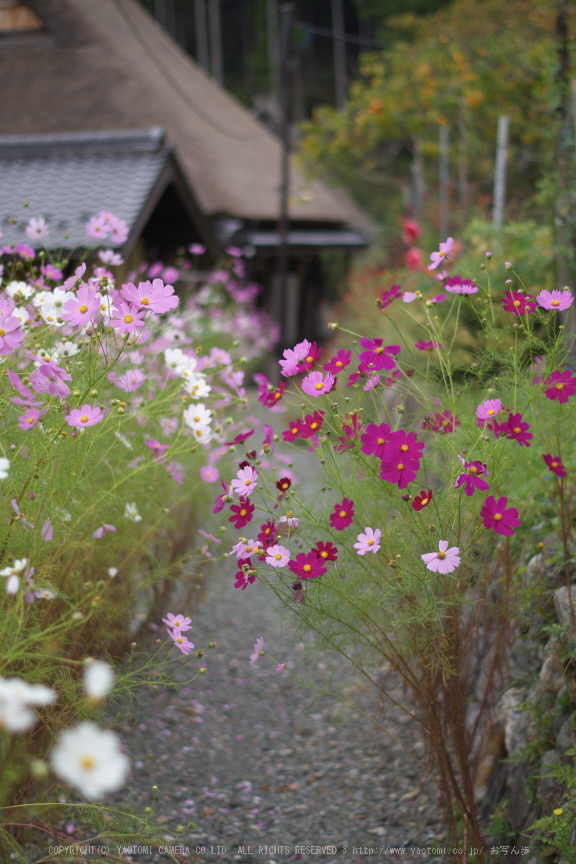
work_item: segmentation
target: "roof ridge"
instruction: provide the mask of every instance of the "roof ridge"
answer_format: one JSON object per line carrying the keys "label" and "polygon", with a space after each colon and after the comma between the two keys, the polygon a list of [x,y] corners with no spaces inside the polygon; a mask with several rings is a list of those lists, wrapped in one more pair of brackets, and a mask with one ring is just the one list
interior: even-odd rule
{"label": "roof ridge", "polygon": [[0,135],[0,158],[25,158],[65,154],[90,154],[112,152],[157,152],[162,149],[165,139],[165,129],[160,126],[152,126],[143,129],[99,130],[78,132],[14,135]]}

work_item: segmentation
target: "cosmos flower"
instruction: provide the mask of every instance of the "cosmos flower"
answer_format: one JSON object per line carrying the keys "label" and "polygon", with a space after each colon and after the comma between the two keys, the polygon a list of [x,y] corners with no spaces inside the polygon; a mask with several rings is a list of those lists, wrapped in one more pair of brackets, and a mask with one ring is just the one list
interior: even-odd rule
{"label": "cosmos flower", "polygon": [[191,625],[191,618],[187,617],[182,614],[177,614],[167,613],[167,618],[162,618],[162,620],[169,628],[173,628],[174,631],[185,632],[191,629],[193,629]]}
{"label": "cosmos flower", "polygon": [[433,572],[438,572],[444,574],[452,572],[460,565],[459,548],[455,547],[448,548],[448,541],[442,540],[439,543],[439,552],[426,553],[421,555],[421,559],[426,563],[426,567]]}
{"label": "cosmos flower", "polygon": [[406,457],[399,455],[394,458],[381,462],[380,478],[388,482],[398,484],[399,489],[403,489],[407,487],[408,483],[414,480],[420,468],[420,463],[418,459]]}
{"label": "cosmos flower", "polygon": [[489,489],[489,485],[483,478],[483,476],[488,477],[488,467],[479,461],[467,462],[459,454],[458,457],[464,466],[466,472],[459,475],[455,481],[454,488],[458,488],[465,483],[465,493],[469,498],[473,495],[476,488],[481,491],[485,491]]}
{"label": "cosmos flower", "polygon": [[24,338],[24,333],[20,328],[21,324],[18,318],[13,316],[8,316],[0,313],[0,356],[6,356],[13,352],[20,344]]}
{"label": "cosmos flower", "polygon": [[448,293],[453,293],[463,295],[471,295],[478,292],[478,287],[470,279],[463,280],[458,276],[453,277],[448,277],[443,280],[445,288]]}
{"label": "cosmos flower", "polygon": [[376,553],[380,548],[379,542],[381,535],[381,530],[379,529],[374,530],[369,527],[365,527],[364,533],[360,533],[357,537],[358,542],[353,545],[358,551],[358,555],[364,555],[369,552]]}
{"label": "cosmos flower", "polygon": [[559,456],[553,457],[549,454],[545,454],[543,458],[548,468],[559,477],[565,477],[567,472],[563,464],[562,464]]}
{"label": "cosmos flower", "polygon": [[270,547],[266,551],[266,563],[276,568],[281,568],[285,566],[290,559],[290,550],[280,545],[275,545]]}
{"label": "cosmos flower", "polygon": [[352,353],[351,351],[345,351],[344,349],[340,349],[334,357],[324,364],[323,370],[332,373],[336,375],[349,365],[351,361]]}
{"label": "cosmos flower", "polygon": [[518,510],[515,508],[506,508],[507,501],[507,497],[500,497],[497,502],[494,496],[489,496],[486,500],[480,512],[481,517],[485,528],[492,529],[497,533],[509,537],[514,534],[514,528],[521,524],[518,515]]}
{"label": "cosmos flower", "polygon": [[332,374],[328,372],[324,375],[318,371],[313,371],[302,381],[302,390],[309,395],[317,397],[330,392],[333,388],[336,380]]}
{"label": "cosmos flower", "polygon": [[242,493],[248,497],[256,487],[257,483],[258,474],[255,469],[250,466],[241,469],[237,472],[236,479],[232,480],[231,487],[238,494]]}
{"label": "cosmos flower", "polygon": [[482,403],[477,408],[476,415],[479,422],[484,423],[492,419],[502,410],[502,404],[500,399],[489,399]]}
{"label": "cosmos flower", "polygon": [[73,326],[84,326],[90,322],[95,315],[99,312],[102,299],[101,295],[93,291],[87,286],[80,287],[75,296],[71,299],[67,300],[60,315],[63,321],[67,322]]}
{"label": "cosmos flower", "polygon": [[202,466],[200,470],[200,475],[202,479],[206,482],[212,483],[216,482],[219,478],[219,473],[215,467],[211,465],[206,466]]}
{"label": "cosmos flower", "polygon": [[98,705],[102,703],[103,699],[109,692],[115,680],[115,674],[113,669],[107,662],[100,660],[92,660],[84,667],[83,683],[86,694],[90,702],[94,705]]}
{"label": "cosmos flower", "polygon": [[301,432],[305,425],[304,420],[298,419],[289,423],[289,429],[283,432],[283,440],[286,442],[291,442],[298,438]]}
{"label": "cosmos flower", "polygon": [[414,510],[418,512],[429,505],[433,497],[433,492],[430,488],[428,491],[424,490],[421,490],[420,495],[415,497],[411,505]]}
{"label": "cosmos flower", "polygon": [[263,649],[264,642],[263,637],[258,637],[254,645],[253,649],[253,653],[250,657],[250,665],[254,665],[258,659]]}
{"label": "cosmos flower", "polygon": [[381,309],[385,309],[396,299],[402,296],[402,290],[400,286],[393,285],[389,290],[383,292],[381,296],[377,302]]}
{"label": "cosmos flower", "polygon": [[425,343],[422,339],[415,344],[416,349],[423,351],[429,351],[441,349],[443,348],[443,344],[432,341],[426,342]]}
{"label": "cosmos flower", "polygon": [[270,538],[274,536],[277,532],[275,524],[273,520],[268,520],[265,524],[261,526],[261,529],[257,537],[258,541],[266,547],[268,545]]}
{"label": "cosmos flower", "polygon": [[454,429],[462,424],[459,419],[447,409],[442,412],[442,414],[435,412],[430,415],[428,420],[422,423],[422,428],[425,429],[430,428],[433,432],[452,433]]}
{"label": "cosmos flower", "polygon": [[338,548],[330,542],[325,543],[322,541],[318,541],[316,545],[312,550],[318,557],[323,559],[326,561],[334,562],[338,560]]}
{"label": "cosmos flower", "polygon": [[381,459],[389,458],[393,451],[392,444],[394,440],[391,428],[388,424],[382,423],[378,425],[371,423],[366,427],[365,431],[361,436],[362,445],[361,450],[367,455],[372,455]]}
{"label": "cosmos flower", "polygon": [[524,295],[519,292],[507,291],[502,301],[504,311],[511,312],[517,316],[524,314],[531,314],[536,308],[536,304],[534,303],[529,295]]}
{"label": "cosmos flower", "polygon": [[539,306],[549,311],[563,311],[569,308],[573,302],[573,296],[569,290],[554,290],[552,291],[544,290],[537,295],[536,299]]}
{"label": "cosmos flower", "polygon": [[105,536],[106,532],[116,532],[117,529],[113,525],[109,524],[105,524],[98,528],[92,535],[94,539],[100,539]]}
{"label": "cosmos flower", "polygon": [[41,411],[36,408],[30,408],[25,409],[24,415],[20,416],[18,420],[20,428],[24,431],[30,430],[36,427],[48,410]]}
{"label": "cosmos flower", "polygon": [[169,636],[173,639],[174,645],[176,647],[184,654],[189,655],[194,648],[194,643],[190,642],[186,636],[182,636],[179,631],[169,632]]}
{"label": "cosmos flower", "polygon": [[144,442],[147,447],[149,447],[152,452],[153,457],[155,461],[166,461],[166,457],[164,456],[164,452],[169,449],[170,445],[161,444],[160,442],[154,439],[150,439]]}
{"label": "cosmos flower", "polygon": [[576,393],[576,377],[572,377],[571,373],[567,370],[562,372],[558,371],[554,371],[548,379],[544,383],[546,397],[552,400],[558,399],[561,404],[567,403],[569,397]]}
{"label": "cosmos flower", "polygon": [[145,310],[140,309],[133,305],[123,302],[119,308],[113,308],[110,324],[117,332],[120,335],[128,334],[137,332],[143,328],[145,324]]}
{"label": "cosmos flower", "polygon": [[124,299],[130,303],[140,308],[161,314],[177,308],[180,299],[175,295],[173,286],[169,285],[165,285],[161,279],[154,279],[152,282],[148,281],[139,283],[137,288],[131,283],[124,284],[121,289],[121,294]]}
{"label": "cosmos flower", "polygon": [[239,530],[246,526],[251,521],[253,517],[255,507],[250,501],[248,497],[239,497],[239,504],[233,504],[230,508],[233,515],[229,517],[229,521],[233,523],[235,528]]}
{"label": "cosmos flower", "polygon": [[290,560],[288,565],[290,570],[300,579],[307,579],[316,578],[327,573],[323,558],[318,557],[313,551],[309,553],[301,553],[297,554],[295,559]]}
{"label": "cosmos flower", "polygon": [[324,412],[315,411],[313,415],[306,415],[305,420],[300,429],[299,434],[301,438],[306,439],[311,438],[313,435],[318,434],[323,424]]}
{"label": "cosmos flower", "polygon": [[533,438],[532,434],[528,432],[530,427],[528,422],[522,420],[522,413],[514,414],[510,413],[507,421],[498,425],[498,432],[500,436],[515,440],[522,446],[531,447],[530,442]]}
{"label": "cosmos flower", "polygon": [[330,525],[337,530],[343,530],[351,524],[352,524],[354,513],[354,504],[352,500],[345,498],[340,504],[335,505],[334,511],[330,514]]}
{"label": "cosmos flower", "polygon": [[434,270],[446,259],[453,246],[453,237],[448,237],[445,243],[440,243],[438,252],[435,251],[431,254],[430,259],[432,263],[428,266],[428,270]]}
{"label": "cosmos flower", "polygon": [[382,370],[393,370],[396,364],[394,358],[401,351],[401,347],[397,345],[392,345],[385,347],[383,344],[384,340],[379,338],[375,339],[361,338],[358,346],[364,350],[359,353],[359,372],[367,371],[369,365],[374,372]]}
{"label": "cosmos flower", "polygon": [[50,761],[54,772],[63,780],[71,785],[89,800],[98,800],[122,787],[126,781],[129,771],[129,760],[120,748],[120,740],[112,731],[99,729],[94,723],[85,721],[71,729],[67,729],[61,734],[56,746],[51,750]]}
{"label": "cosmos flower", "polygon": [[86,404],[79,408],[73,409],[65,418],[69,425],[79,428],[84,428],[92,426],[104,419],[104,414],[99,406],[93,406]]}

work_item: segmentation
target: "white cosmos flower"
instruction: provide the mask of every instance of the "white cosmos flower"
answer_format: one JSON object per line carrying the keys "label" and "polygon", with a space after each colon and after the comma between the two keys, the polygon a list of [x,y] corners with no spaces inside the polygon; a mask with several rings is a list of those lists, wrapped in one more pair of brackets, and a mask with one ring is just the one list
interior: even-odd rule
{"label": "white cosmos flower", "polygon": [[56,345],[53,357],[56,363],[63,357],[72,357],[77,355],[80,351],[76,343],[69,341],[62,341]]}
{"label": "white cosmos flower", "polygon": [[181,376],[186,372],[188,376],[196,370],[197,362],[197,358],[186,355],[180,348],[167,348],[164,353],[166,363],[168,367],[174,371],[177,375]]}
{"label": "white cosmos flower", "polygon": [[196,373],[193,375],[184,379],[184,388],[194,399],[207,397],[211,391],[211,387],[206,382],[206,376],[202,373]]}
{"label": "white cosmos flower", "polygon": [[202,444],[208,443],[213,437],[213,433],[210,427],[203,426],[199,426],[194,429],[192,433],[195,441]]}
{"label": "white cosmos flower", "polygon": [[17,575],[23,571],[26,568],[28,561],[27,557],[22,559],[16,559],[11,567],[7,567],[0,570],[0,576],[9,577],[13,575]]}
{"label": "white cosmos flower", "polygon": [[53,327],[60,327],[64,326],[65,322],[58,319],[61,314],[61,310],[57,309],[52,303],[44,303],[39,309],[39,313],[42,317],[43,321]]}
{"label": "white cosmos flower", "polygon": [[59,288],[55,288],[51,293],[50,300],[48,301],[57,311],[62,311],[65,303],[69,300],[75,298],[74,292],[69,291]]}
{"label": "white cosmos flower", "polygon": [[135,502],[131,502],[126,504],[125,511],[125,517],[135,522],[142,521],[142,517],[138,512],[137,506]]}
{"label": "white cosmos flower", "polygon": [[6,479],[8,476],[10,464],[10,460],[5,457],[0,457],[0,480]]}
{"label": "white cosmos flower", "polygon": [[108,573],[110,578],[114,578],[117,574],[118,573],[118,569],[114,567],[111,567],[108,569]]}
{"label": "white cosmos flower", "polygon": [[25,282],[21,281],[12,281],[5,288],[6,292],[12,297],[19,293],[24,299],[29,299],[34,292],[32,287]]}
{"label": "white cosmos flower", "polygon": [[101,729],[92,722],[82,722],[74,728],[64,731],[51,754],[50,760],[54,771],[60,778],[76,788],[87,798],[93,800],[101,799],[104,795],[119,790],[124,784],[129,772],[129,760],[121,750],[119,738],[110,731]]}
{"label": "white cosmos flower", "polygon": [[185,423],[194,429],[198,427],[206,427],[210,425],[212,416],[212,413],[203,403],[191,404],[184,412],[183,417]]}
{"label": "white cosmos flower", "polygon": [[25,308],[21,307],[16,307],[12,313],[12,317],[16,317],[20,322],[22,326],[29,320],[30,316],[28,312]]}
{"label": "white cosmos flower", "polygon": [[37,719],[37,715],[30,706],[35,705],[40,706],[50,704],[57,698],[57,693],[44,685],[31,685],[20,679],[5,679],[0,676],[0,729],[16,732],[23,732],[33,727]]}
{"label": "white cosmos flower", "polygon": [[115,679],[115,675],[114,671],[110,665],[104,661],[100,660],[92,660],[85,668],[83,677],[86,694],[93,703],[98,704],[102,702],[103,698],[110,690]]}

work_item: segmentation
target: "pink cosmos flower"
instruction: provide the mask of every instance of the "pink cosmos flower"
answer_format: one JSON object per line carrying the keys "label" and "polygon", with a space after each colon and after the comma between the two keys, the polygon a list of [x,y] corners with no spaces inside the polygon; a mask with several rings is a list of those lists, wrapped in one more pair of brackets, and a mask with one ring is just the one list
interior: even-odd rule
{"label": "pink cosmos flower", "polygon": [[228,518],[230,522],[234,523],[234,527],[238,530],[243,528],[252,520],[255,507],[250,501],[248,497],[241,496],[239,499],[239,503],[231,505],[231,511],[233,515]]}
{"label": "pink cosmos flower", "polygon": [[364,555],[369,552],[376,553],[380,548],[379,542],[381,535],[381,530],[379,529],[374,530],[369,527],[365,527],[364,532],[366,533],[360,533],[357,537],[358,542],[354,546],[358,551],[358,555]]}
{"label": "pink cosmos flower", "polygon": [[429,351],[441,349],[444,347],[441,343],[437,343],[433,341],[425,342],[422,339],[415,344],[416,349],[423,351]]}
{"label": "pink cosmos flower", "polygon": [[219,473],[215,467],[211,465],[206,466],[202,466],[200,470],[200,475],[202,479],[206,482],[212,483],[216,482],[219,478]]}
{"label": "pink cosmos flower", "polygon": [[532,302],[532,298],[528,295],[524,295],[519,292],[510,291],[506,291],[502,301],[504,311],[511,312],[517,316],[524,314],[531,314],[536,308],[536,304]]}
{"label": "pink cosmos flower", "polygon": [[480,404],[477,408],[476,417],[482,423],[494,419],[498,413],[502,410],[502,404],[500,399],[490,399]]}
{"label": "pink cosmos flower", "polygon": [[170,445],[165,445],[154,439],[151,439],[143,443],[151,449],[153,455],[154,461],[166,461],[166,457],[164,456],[164,452],[169,449]]}
{"label": "pink cosmos flower", "polygon": [[22,243],[16,245],[15,250],[20,257],[25,260],[33,260],[35,257],[35,252],[33,248],[27,244]]}
{"label": "pink cosmos flower", "polygon": [[282,381],[278,388],[274,388],[269,382],[265,375],[261,373],[257,373],[252,377],[258,385],[258,400],[265,406],[271,408],[278,403],[282,396],[285,389],[285,385]]}
{"label": "pink cosmos flower", "polygon": [[30,220],[26,228],[26,235],[32,240],[36,239],[37,240],[44,238],[49,235],[49,229],[45,219],[42,217],[38,218],[34,217],[30,219]]}
{"label": "pink cosmos flower", "polygon": [[99,539],[105,536],[106,532],[116,532],[117,529],[113,525],[109,524],[105,524],[98,528],[92,535],[94,539]]}
{"label": "pink cosmos flower", "polygon": [[31,407],[26,409],[25,414],[19,417],[19,425],[22,430],[27,431],[33,429],[40,421],[46,413],[48,409],[46,409],[42,412],[36,408]]}
{"label": "pink cosmos flower", "polygon": [[145,322],[146,311],[128,303],[122,302],[119,309],[115,307],[112,311],[112,316],[110,324],[120,335],[137,332],[144,326]]}
{"label": "pink cosmos flower", "polygon": [[573,301],[573,296],[570,291],[566,290],[561,291],[557,290],[550,291],[544,290],[538,294],[536,298],[538,305],[547,310],[552,311],[564,311],[572,305]]}
{"label": "pink cosmos flower", "polygon": [[175,632],[168,631],[170,637],[173,639],[175,647],[179,648],[183,654],[187,655],[191,653],[195,646],[192,642],[190,642],[186,636],[182,636],[178,631],[173,631]]}
{"label": "pink cosmos flower", "polygon": [[330,542],[325,543],[322,541],[318,541],[316,545],[312,550],[318,557],[326,561],[334,562],[338,560],[338,548]]}
{"label": "pink cosmos flower", "polygon": [[167,618],[162,618],[162,620],[165,624],[174,629],[174,631],[185,632],[192,628],[191,623],[191,618],[185,616],[181,614],[177,614],[167,613]]}
{"label": "pink cosmos flower", "polygon": [[19,522],[26,531],[30,528],[34,529],[36,526],[28,522],[26,518],[24,513],[21,511],[16,499],[12,499],[11,505],[19,520]]}
{"label": "pink cosmos flower", "polygon": [[224,508],[225,504],[224,498],[228,496],[228,489],[223,480],[222,482],[222,486],[225,492],[219,496],[215,500],[213,510],[212,512],[215,514],[220,512]]}
{"label": "pink cosmos flower", "polygon": [[389,458],[393,451],[392,446],[394,440],[390,425],[384,423],[377,425],[372,423],[367,426],[361,437],[362,446],[360,450],[367,455],[372,455],[378,458],[383,459]]}
{"label": "pink cosmos flower", "polygon": [[324,565],[323,559],[318,557],[314,551],[307,553],[301,553],[297,554],[295,559],[290,560],[288,565],[290,570],[300,579],[307,579],[316,578],[326,573],[327,569]]}
{"label": "pink cosmos flower", "polygon": [[235,553],[237,558],[248,557],[254,554],[260,554],[260,546],[258,542],[251,539],[241,538],[231,551]]}
{"label": "pink cosmos flower", "polygon": [[40,269],[42,273],[46,280],[53,281],[57,281],[61,280],[63,275],[62,270],[58,269],[52,264],[47,264],[46,266],[42,265]]}
{"label": "pink cosmos flower", "polygon": [[258,474],[255,469],[250,466],[241,469],[237,472],[236,479],[232,480],[231,487],[238,494],[242,493],[247,496],[249,496],[257,485]]}
{"label": "pink cosmos flower", "polygon": [[480,512],[481,517],[485,528],[492,529],[497,533],[509,537],[514,534],[514,528],[521,524],[518,515],[518,511],[515,507],[506,509],[507,497],[500,497],[497,502],[494,496],[489,496],[486,500]]}
{"label": "pink cosmos flower", "polygon": [[279,522],[288,526],[286,527],[298,529],[299,524],[299,519],[293,515],[293,511],[287,511],[287,513],[279,518]]}
{"label": "pink cosmos flower", "polygon": [[389,290],[383,292],[380,298],[380,302],[376,304],[378,305],[383,309],[387,308],[394,300],[402,296],[402,290],[400,286],[393,285]]}
{"label": "pink cosmos flower", "polygon": [[550,377],[544,382],[545,388],[545,393],[546,397],[552,400],[558,399],[559,402],[563,404],[567,402],[569,397],[576,393],[576,377],[572,377],[571,373],[567,369],[564,372],[554,371]]}
{"label": "pink cosmos flower", "polygon": [[354,504],[352,500],[344,498],[341,504],[336,504],[334,510],[330,515],[330,525],[337,530],[343,530],[351,524],[352,524],[354,512]]}
{"label": "pink cosmos flower", "polygon": [[299,371],[300,373],[311,370],[313,366],[317,363],[320,357],[322,349],[317,347],[316,342],[313,342],[299,366]]}
{"label": "pink cosmos flower", "polygon": [[444,285],[447,292],[463,295],[471,295],[478,292],[478,288],[470,279],[463,280],[458,276],[453,277],[447,277],[444,281]]}
{"label": "pink cosmos flower", "polygon": [[440,243],[438,252],[433,252],[430,257],[432,263],[428,266],[428,270],[434,270],[446,259],[453,246],[453,237],[448,237],[445,243]]}
{"label": "pink cosmos flower", "polygon": [[17,317],[10,317],[0,312],[0,356],[7,356],[18,347],[24,338],[24,332],[20,329],[21,323]]}
{"label": "pink cosmos flower", "polygon": [[258,659],[263,649],[264,642],[263,637],[258,637],[255,644],[254,643],[253,653],[250,657],[250,665],[254,665]]}
{"label": "pink cosmos flower", "polygon": [[107,221],[100,215],[94,216],[87,222],[85,227],[87,236],[97,239],[105,239],[108,235],[110,231]]}
{"label": "pink cosmos flower", "polygon": [[327,372],[324,377],[320,371],[312,371],[302,382],[302,390],[309,395],[314,397],[318,397],[331,391],[335,385],[336,379],[331,373]]}
{"label": "pink cosmos flower", "polygon": [[282,568],[290,561],[290,552],[287,548],[280,545],[275,545],[270,547],[266,551],[266,563],[276,568]]}
{"label": "pink cosmos flower", "polygon": [[461,423],[456,416],[447,409],[440,414],[439,412],[435,412],[430,416],[428,421],[424,421],[422,424],[422,429],[430,428],[435,432],[450,433],[454,432],[454,428],[460,426]]}
{"label": "pink cosmos flower", "polygon": [[214,536],[214,535],[208,533],[203,529],[199,529],[199,533],[205,537],[207,539],[219,544],[223,542],[222,541]]}
{"label": "pink cosmos flower", "polygon": [[421,460],[424,447],[424,442],[418,441],[416,432],[410,432],[406,433],[405,430],[398,430],[391,433],[389,437],[389,451],[393,454],[387,458],[395,460],[398,455],[401,459],[412,460]]}
{"label": "pink cosmos flower", "polygon": [[383,369],[388,370],[393,370],[396,364],[394,358],[401,350],[400,346],[393,345],[385,347],[383,345],[383,339],[374,339],[362,338],[359,343],[360,348],[364,349],[359,355],[359,371],[362,372],[366,371],[369,365],[375,373]]}
{"label": "pink cosmos flower", "polygon": [[444,293],[441,294],[431,298],[430,301],[433,304],[438,304],[444,301],[445,300],[447,295]]}
{"label": "pink cosmos flower", "polygon": [[50,518],[48,518],[43,525],[41,530],[41,534],[42,538],[45,542],[49,542],[53,537],[53,527],[51,524]]}
{"label": "pink cosmos flower", "polygon": [[93,291],[87,286],[82,286],[77,292],[75,297],[67,301],[64,306],[60,316],[62,320],[66,321],[73,326],[83,326],[89,323],[98,312],[102,301],[101,295]]}
{"label": "pink cosmos flower", "polygon": [[115,384],[113,385],[126,392],[133,392],[140,388],[140,387],[146,379],[146,376],[138,369],[133,369],[123,374],[116,379],[115,375],[112,371],[107,377]]}
{"label": "pink cosmos flower", "polygon": [[234,439],[230,442],[226,442],[225,446],[233,446],[237,444],[241,444],[242,443],[254,434],[254,429],[250,430],[250,431],[236,435]]}
{"label": "pink cosmos flower", "polygon": [[515,440],[522,446],[531,447],[530,442],[533,438],[532,434],[528,432],[530,427],[528,422],[522,420],[521,413],[514,414],[510,413],[507,421],[498,425],[498,433],[504,437]]}
{"label": "pink cosmos flower", "polygon": [[447,574],[452,572],[460,565],[459,548],[455,547],[448,548],[448,541],[442,540],[439,543],[439,552],[424,553],[420,558],[426,563],[426,567],[433,572],[438,572],[443,574]]}
{"label": "pink cosmos flower", "polygon": [[567,472],[564,466],[561,462],[559,456],[553,457],[549,454],[545,454],[543,458],[548,468],[559,477],[565,477]]}
{"label": "pink cosmos flower", "polygon": [[92,426],[104,419],[104,414],[99,406],[93,406],[86,404],[79,408],[74,409],[64,417],[69,425],[79,428],[84,428]]}
{"label": "pink cosmos flower", "polygon": [[352,352],[340,349],[337,354],[326,363],[323,366],[324,371],[337,374],[350,364],[351,360]]}
{"label": "pink cosmos flower", "polygon": [[281,367],[281,374],[287,377],[292,377],[299,373],[299,368],[308,354],[311,344],[307,339],[298,344],[292,349],[286,349],[283,353],[284,358],[279,361]]}
{"label": "pink cosmos flower", "polygon": [[194,243],[189,245],[188,249],[191,254],[196,255],[203,255],[207,248],[203,245],[198,243]]}
{"label": "pink cosmos flower", "polygon": [[381,464],[380,478],[394,484],[398,484],[399,489],[403,489],[416,478],[416,475],[420,468],[420,463],[417,459],[404,457],[399,455],[395,458],[384,461]]}
{"label": "pink cosmos flower", "polygon": [[489,484],[481,476],[488,477],[488,470],[486,465],[478,461],[467,462],[459,454],[458,457],[464,466],[466,472],[459,475],[454,484],[454,488],[458,488],[465,483],[465,494],[469,497],[473,496],[475,488],[481,491],[485,491],[489,489]]}
{"label": "pink cosmos flower", "polygon": [[408,303],[414,302],[415,300],[422,299],[422,293],[418,290],[414,292],[405,292],[403,295],[403,302]]}
{"label": "pink cosmos flower", "polygon": [[161,314],[176,308],[179,302],[179,298],[175,295],[173,286],[169,285],[165,285],[161,279],[154,279],[153,282],[148,281],[139,283],[137,288],[131,283],[123,284],[121,291],[122,297],[130,303],[140,308]]}

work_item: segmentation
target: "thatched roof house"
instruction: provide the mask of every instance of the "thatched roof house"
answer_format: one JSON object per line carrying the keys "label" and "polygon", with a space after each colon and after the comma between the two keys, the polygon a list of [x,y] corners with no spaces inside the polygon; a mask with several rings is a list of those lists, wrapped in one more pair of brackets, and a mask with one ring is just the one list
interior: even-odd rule
{"label": "thatched roof house", "polygon": [[[277,237],[281,154],[279,141],[252,114],[203,72],[136,0],[4,0],[0,8],[0,77],[1,85],[0,135],[9,135],[120,130],[142,130],[158,125],[165,130],[190,191],[221,243],[249,243],[257,249],[254,277],[270,282]],[[291,268],[306,295],[306,282],[318,282],[320,265],[312,260],[327,246],[352,250],[366,244],[371,229],[367,218],[343,193],[334,191],[320,181],[307,182],[293,165],[291,171]]]}

